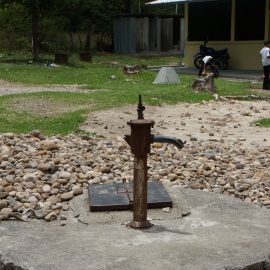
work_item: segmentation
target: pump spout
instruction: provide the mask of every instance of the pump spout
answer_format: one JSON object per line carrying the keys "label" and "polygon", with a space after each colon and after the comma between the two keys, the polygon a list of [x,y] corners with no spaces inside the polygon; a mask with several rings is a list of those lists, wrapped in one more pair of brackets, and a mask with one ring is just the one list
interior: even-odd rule
{"label": "pump spout", "polygon": [[185,141],[183,142],[179,139],[173,137],[163,136],[154,136],[153,138],[153,142],[166,143],[170,143],[177,147],[179,149],[183,148],[185,143],[187,142]]}

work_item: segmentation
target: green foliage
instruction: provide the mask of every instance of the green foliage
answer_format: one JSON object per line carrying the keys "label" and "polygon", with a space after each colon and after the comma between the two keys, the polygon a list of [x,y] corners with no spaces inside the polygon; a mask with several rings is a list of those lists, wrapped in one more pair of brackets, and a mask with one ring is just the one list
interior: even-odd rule
{"label": "green foliage", "polygon": [[31,23],[30,19],[28,15],[23,8],[24,7],[20,4],[13,3],[9,5],[6,5],[4,9],[0,11],[0,32],[1,38],[0,49],[11,52],[15,50],[28,51],[31,46]]}
{"label": "green foliage", "polygon": [[45,134],[49,134],[51,135],[56,134],[60,134],[65,135],[76,131],[78,124],[83,123],[85,118],[79,110],[74,112],[66,113],[61,115],[57,117],[51,118],[38,117],[32,114],[25,113],[21,114],[16,113],[12,115],[8,118],[7,117],[3,118],[0,125],[1,129],[1,132],[7,132],[11,131],[18,134],[23,133],[27,133],[31,130],[35,130],[37,126]]}
{"label": "green foliage", "polygon": [[[45,52],[64,52],[78,50],[82,51],[86,50],[113,51],[113,16],[121,14],[137,13],[168,14],[175,14],[175,4],[165,5],[144,5],[150,0],[121,1],[117,0],[50,0],[0,0],[0,6],[2,9],[0,13],[0,36],[1,40],[0,49],[6,51],[13,52],[19,50],[23,52],[33,52],[34,59],[38,61],[40,51]],[[178,4],[178,11],[182,10],[183,5]],[[93,40],[94,33],[98,33],[98,38]],[[79,42],[74,42],[74,39],[78,34]],[[81,32],[85,34],[82,38]]]}
{"label": "green foliage", "polygon": [[256,124],[257,122],[260,126],[265,127],[270,127],[270,118],[263,118],[265,119],[260,119],[260,120],[253,122]]}
{"label": "green foliage", "polygon": [[104,34],[100,34],[96,39],[95,41],[95,45],[94,49],[97,51],[103,51],[108,52],[113,51],[112,40],[112,38],[108,35]]}

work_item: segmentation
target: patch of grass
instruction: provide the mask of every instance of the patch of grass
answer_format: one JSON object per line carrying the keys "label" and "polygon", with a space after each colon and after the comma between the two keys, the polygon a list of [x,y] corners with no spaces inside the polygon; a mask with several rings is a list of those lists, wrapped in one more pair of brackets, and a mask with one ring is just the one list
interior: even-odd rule
{"label": "patch of grass", "polygon": [[102,84],[107,85],[114,84],[109,76],[117,74],[118,80],[126,76],[122,73],[124,65],[133,65],[137,64],[141,65],[145,64],[150,65],[164,65],[169,64],[172,62],[179,62],[178,57],[155,57],[146,59],[140,58],[136,58],[120,55],[93,56],[93,62],[91,63],[78,61],[77,55],[71,56],[68,64],[59,65],[59,68],[51,67],[47,67],[45,63],[54,63],[54,58],[47,58],[41,59],[41,62],[32,64],[27,64],[31,59],[25,57],[13,56],[14,63],[0,63],[0,68],[1,78],[7,80],[14,82],[21,82],[25,84],[82,84],[87,84],[91,87],[100,87],[100,78],[103,77]]}
{"label": "patch of grass", "polygon": [[7,119],[6,117],[2,118],[1,125],[1,132],[13,132],[18,134],[23,133],[27,133],[32,130],[37,129],[41,130],[44,134],[48,135],[59,134],[64,135],[75,132],[79,124],[84,122],[86,118],[80,110],[75,112],[65,113],[60,116],[52,118],[50,117],[36,117],[33,115],[25,113],[21,114],[15,113],[11,115]]}
{"label": "patch of grass", "polygon": [[253,122],[256,124],[257,123],[261,125],[259,126],[266,127],[270,127],[270,118],[263,118],[265,119],[261,119]]}

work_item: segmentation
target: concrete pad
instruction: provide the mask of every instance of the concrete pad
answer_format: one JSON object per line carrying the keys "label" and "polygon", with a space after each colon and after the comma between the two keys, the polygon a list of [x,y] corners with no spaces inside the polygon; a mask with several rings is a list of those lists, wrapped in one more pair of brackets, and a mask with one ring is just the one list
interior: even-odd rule
{"label": "concrete pad", "polygon": [[159,72],[154,82],[152,83],[157,84],[166,84],[179,83],[180,81],[180,80],[177,74],[174,69],[175,68],[169,67],[164,67],[160,68]]}
{"label": "concrete pad", "polygon": [[[226,70],[219,70],[219,80],[220,78],[227,79],[234,79],[246,81],[257,81],[262,75],[262,71],[260,70],[233,70],[230,69]],[[177,74],[182,74],[198,76],[198,69],[194,67],[185,67],[172,65],[171,67],[174,68],[174,69]],[[163,66],[148,66],[147,69],[155,72],[159,72],[162,67],[165,67]]]}
{"label": "concrete pad", "polygon": [[[270,220],[270,211],[229,196],[188,189],[166,187],[173,201],[174,208],[167,213],[161,210],[148,210],[148,215],[151,219],[154,226],[145,230],[136,230],[128,228],[123,224],[132,219],[132,212],[126,211],[90,213],[87,195],[78,196],[70,203],[72,210],[67,215],[67,226],[60,226],[61,220],[49,222],[33,220],[27,223],[16,221],[7,221],[0,223],[0,269],[58,270],[91,269],[116,269],[161,270],[165,269],[198,270],[270,270],[270,250],[269,246],[270,240],[269,228]],[[9,261],[9,268],[5,267]],[[16,265],[22,267],[16,269]]]}

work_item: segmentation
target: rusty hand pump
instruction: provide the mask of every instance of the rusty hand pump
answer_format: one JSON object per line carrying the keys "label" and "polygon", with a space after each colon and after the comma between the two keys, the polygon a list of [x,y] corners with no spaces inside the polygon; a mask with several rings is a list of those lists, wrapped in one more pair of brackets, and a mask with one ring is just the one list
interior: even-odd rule
{"label": "rusty hand pump", "polygon": [[151,128],[154,126],[155,122],[151,120],[146,120],[143,116],[143,112],[145,109],[141,102],[141,95],[139,95],[139,102],[137,111],[138,113],[138,119],[134,120],[130,120],[127,124],[131,127],[131,135],[125,135],[125,140],[131,146],[131,151],[134,155],[133,192],[133,219],[128,225],[134,228],[146,228],[152,225],[147,219],[147,154],[151,152],[150,146],[154,141],[158,142],[169,143],[173,144],[179,148],[183,148],[184,144],[182,141],[172,137],[160,136],[155,136],[151,134]]}

